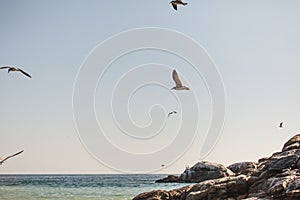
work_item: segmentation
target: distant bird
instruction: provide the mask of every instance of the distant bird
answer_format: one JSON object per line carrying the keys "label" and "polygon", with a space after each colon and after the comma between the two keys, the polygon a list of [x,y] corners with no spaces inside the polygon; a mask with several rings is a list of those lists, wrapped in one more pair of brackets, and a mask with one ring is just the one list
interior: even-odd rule
{"label": "distant bird", "polygon": [[180,5],[186,6],[188,4],[181,1],[183,0],[174,0],[170,2],[170,5],[171,3],[175,11],[176,9],[177,11],[177,6]]}
{"label": "distant bird", "polygon": [[189,88],[185,86],[182,86],[182,84],[177,73],[175,69],[174,69],[172,73],[172,76],[174,81],[176,85],[176,86],[170,89],[181,90],[189,90]]}
{"label": "distant bird", "polygon": [[279,125],[279,128],[283,128],[283,123],[282,121]]}
{"label": "distant bird", "polygon": [[32,78],[31,75],[19,68],[7,66],[3,66],[5,67],[0,67],[0,71],[2,69],[8,69],[8,73],[12,71],[12,72],[17,71],[21,72],[22,73],[27,76],[27,77]]}
{"label": "distant bird", "polygon": [[177,114],[177,112],[175,111],[171,111],[173,112],[168,113],[168,117],[172,114]]}
{"label": "distant bird", "polygon": [[161,167],[165,167],[164,163],[163,165],[162,163]]}
{"label": "distant bird", "polygon": [[5,158],[4,159],[0,158],[0,165],[4,163],[3,162],[10,158],[11,158],[20,154],[24,151],[23,150],[21,151],[16,153]]}

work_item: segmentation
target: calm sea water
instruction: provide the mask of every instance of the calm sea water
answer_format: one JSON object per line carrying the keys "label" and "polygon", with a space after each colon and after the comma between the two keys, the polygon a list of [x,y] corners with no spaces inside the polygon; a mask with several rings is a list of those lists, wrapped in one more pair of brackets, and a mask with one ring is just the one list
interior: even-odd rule
{"label": "calm sea water", "polygon": [[146,174],[148,175],[0,175],[0,199],[68,199],[89,199],[112,200],[124,200],[131,199],[138,194],[147,191],[158,189],[166,189],[168,190],[184,186],[187,184],[169,183],[154,183],[155,180],[167,176],[165,175],[152,175]]}

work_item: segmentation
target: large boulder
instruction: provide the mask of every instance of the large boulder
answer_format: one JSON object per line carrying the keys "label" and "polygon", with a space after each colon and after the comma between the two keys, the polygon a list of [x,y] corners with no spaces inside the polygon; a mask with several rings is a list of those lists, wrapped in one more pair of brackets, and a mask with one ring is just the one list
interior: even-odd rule
{"label": "large boulder", "polygon": [[230,199],[228,198],[235,199],[241,199],[246,197],[249,186],[247,181],[248,179],[249,178],[244,175],[239,175],[241,176],[233,177],[228,177],[217,179],[204,181],[197,184],[196,184],[188,190],[182,194],[181,199],[191,200],[208,199]]}
{"label": "large boulder", "polygon": [[288,170],[299,169],[300,165],[300,149],[294,149],[290,150],[279,152],[274,153],[273,155],[267,158],[260,159],[257,168],[253,173],[252,176],[262,178],[272,176],[277,173],[280,173]]}
{"label": "large boulder", "polygon": [[156,182],[191,182],[195,183],[200,182],[206,180],[216,179],[224,177],[233,176],[235,175],[232,171],[220,164],[204,161],[203,162],[199,162],[190,168],[188,166],[185,170],[179,177],[173,175],[162,179],[157,180]]}
{"label": "large boulder", "polygon": [[190,168],[188,168],[180,175],[179,179],[183,182],[195,182],[193,183],[200,182],[205,180],[209,180],[221,178],[230,176],[234,176],[234,173],[221,164],[204,161],[203,162],[199,162]]}
{"label": "large boulder", "polygon": [[282,149],[282,151],[285,151],[293,149],[299,149],[300,145],[300,134],[298,134],[294,136],[285,143]]}
{"label": "large boulder", "polygon": [[257,168],[257,166],[258,164],[254,162],[237,162],[239,163],[235,163],[228,166],[227,168],[233,172],[237,175],[242,175],[240,174],[247,175],[252,175],[255,171]]}

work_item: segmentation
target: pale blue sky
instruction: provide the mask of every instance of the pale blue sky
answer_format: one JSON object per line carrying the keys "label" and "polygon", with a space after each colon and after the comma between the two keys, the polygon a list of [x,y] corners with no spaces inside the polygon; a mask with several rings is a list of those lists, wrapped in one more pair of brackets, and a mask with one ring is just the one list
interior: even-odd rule
{"label": "pale blue sky", "polygon": [[[300,25],[300,2],[296,0],[214,0],[186,1],[190,4],[174,13],[168,1],[157,0],[151,1],[142,0],[78,1],[0,0],[0,65],[12,65],[20,67],[34,76],[31,80],[18,74],[8,74],[4,71],[0,71],[0,83],[1,99],[0,109],[1,157],[25,149],[24,153],[17,158],[7,161],[0,169],[0,173],[111,173],[115,172],[92,158],[83,147],[77,135],[73,119],[72,106],[73,85],[78,71],[84,60],[96,45],[111,36],[130,29],[146,27],[157,27],[173,29],[191,37],[204,47],[216,64],[222,76],[226,92],[226,118],[222,135],[214,150],[206,159],[226,165],[236,161],[254,160],[280,149],[285,141],[299,131],[300,107],[300,81],[298,77],[300,73]],[[205,116],[210,116],[210,110],[203,80],[197,81],[188,67],[183,61],[174,61],[172,55],[149,51],[144,51],[119,59],[111,70],[112,74],[117,73],[118,66],[124,64],[128,69],[132,65],[155,62],[173,65],[181,72],[184,80],[189,80],[193,87],[199,83],[198,94],[203,96],[199,103]],[[184,170],[185,166],[194,164],[198,158],[202,136],[199,131],[195,142],[184,155],[172,165],[162,169],[159,173],[178,173]],[[145,112],[153,102],[157,102],[159,98],[145,101],[138,92],[136,98],[137,111],[131,103],[133,118],[143,126],[149,121]],[[101,91],[97,90],[95,95],[97,116],[101,115],[102,100]],[[167,100],[172,101],[172,95],[168,93],[166,99],[161,99],[163,105],[170,105]],[[180,118],[177,114],[167,126],[177,123]],[[279,121],[284,121],[284,129],[278,129]],[[151,87],[143,92],[155,93]],[[189,97],[190,93],[183,93],[184,98]],[[172,130],[166,133],[172,138]],[[163,137],[162,143],[167,142],[167,138]],[[170,78],[170,88],[174,84]],[[122,146],[123,141],[115,141]],[[137,153],[140,149],[130,149]],[[108,130],[111,124],[107,120]]]}

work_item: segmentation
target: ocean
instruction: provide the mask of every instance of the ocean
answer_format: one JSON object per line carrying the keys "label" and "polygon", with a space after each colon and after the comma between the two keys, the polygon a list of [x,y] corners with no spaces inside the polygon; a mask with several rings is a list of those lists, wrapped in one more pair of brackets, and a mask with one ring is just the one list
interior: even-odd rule
{"label": "ocean", "polygon": [[30,199],[77,199],[75,200],[86,199],[113,200],[129,200],[140,193],[158,189],[164,189],[168,190],[184,186],[188,184],[172,183],[154,183],[155,180],[166,176],[167,175],[148,174],[128,175],[123,174],[113,175],[106,174],[104,175],[0,175],[0,200],[11,199],[25,200]]}

